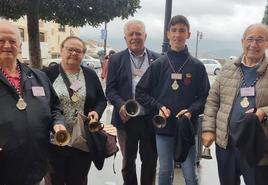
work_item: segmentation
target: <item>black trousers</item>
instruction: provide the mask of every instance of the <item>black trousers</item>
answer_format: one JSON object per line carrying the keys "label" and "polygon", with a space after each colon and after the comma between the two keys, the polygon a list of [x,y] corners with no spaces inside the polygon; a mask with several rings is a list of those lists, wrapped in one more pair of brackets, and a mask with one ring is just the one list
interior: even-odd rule
{"label": "black trousers", "polygon": [[81,151],[77,149],[66,146],[67,147],[60,147],[53,145],[51,147],[51,152],[49,161],[51,166],[51,169],[48,175],[51,180],[51,184],[54,185],[87,185],[87,177],[90,167],[91,163],[91,159],[88,153],[86,152]]}
{"label": "black trousers", "polygon": [[216,154],[218,166],[218,171],[220,182],[221,185],[240,185],[240,176],[242,175],[246,185],[255,185],[255,169],[250,167],[246,161],[241,155],[241,154],[238,149],[234,146],[234,144],[231,139],[230,137],[227,148],[228,149],[224,149],[216,145]]}
{"label": "black trousers", "polygon": [[139,117],[132,118],[125,123],[125,129],[118,129],[118,138],[120,147],[123,157],[123,161],[122,174],[124,182],[124,185],[138,185],[137,179],[136,168],[136,160],[138,151],[139,151],[141,162],[141,174],[140,185],[151,185],[155,184],[155,180],[157,159],[157,153],[155,139],[155,135],[152,127],[152,123],[146,121],[143,116],[137,116]]}
{"label": "black trousers", "polygon": [[41,154],[41,156],[33,150],[31,150],[32,148],[28,145],[30,144],[24,144],[17,148],[12,151],[7,151],[9,152],[4,151],[4,150],[0,152],[0,185],[35,185],[39,183],[44,175],[46,170],[46,158],[44,158]]}
{"label": "black trousers", "polygon": [[268,166],[257,166],[255,170],[255,185],[267,185],[268,183]]}

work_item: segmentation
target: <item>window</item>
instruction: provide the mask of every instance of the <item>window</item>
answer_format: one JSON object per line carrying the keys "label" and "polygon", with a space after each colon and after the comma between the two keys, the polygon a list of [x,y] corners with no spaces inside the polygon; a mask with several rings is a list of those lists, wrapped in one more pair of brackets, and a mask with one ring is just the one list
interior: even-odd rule
{"label": "window", "polygon": [[39,41],[41,42],[45,42],[45,34],[42,32],[40,32],[39,35]]}
{"label": "window", "polygon": [[19,28],[21,39],[23,42],[25,40],[24,35],[24,29],[23,28]]}

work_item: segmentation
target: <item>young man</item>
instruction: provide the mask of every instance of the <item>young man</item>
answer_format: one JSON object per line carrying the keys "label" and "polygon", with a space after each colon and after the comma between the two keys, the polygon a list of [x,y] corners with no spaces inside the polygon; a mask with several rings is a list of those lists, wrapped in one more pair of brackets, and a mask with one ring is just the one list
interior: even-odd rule
{"label": "young man", "polygon": [[[146,108],[151,110],[152,113],[161,115],[165,117],[167,123],[164,128],[155,128],[156,136],[157,150],[160,164],[159,177],[159,185],[171,185],[173,180],[174,160],[174,139],[177,117],[184,115],[193,122],[197,122],[198,115],[202,113],[206,98],[210,87],[207,74],[204,65],[198,60],[191,56],[186,45],[186,41],[190,36],[190,27],[187,18],[181,15],[177,15],[172,18],[169,24],[167,35],[170,41],[170,48],[167,53],[156,60],[147,70],[139,82],[136,88],[136,98],[139,103]],[[181,163],[186,185],[197,185],[198,181],[196,173],[195,158],[195,144],[190,149],[185,161]]]}
{"label": "young man", "polygon": [[[229,63],[224,66],[220,75],[216,79],[209,93],[204,112],[204,119],[202,125],[202,138],[204,146],[209,147],[216,139],[216,154],[218,166],[218,172],[221,185],[240,185],[240,176],[242,175],[246,185],[263,185],[267,184],[268,164],[268,153],[264,154],[262,159],[253,167],[249,165],[250,161],[246,161],[245,154],[240,152],[233,139],[230,133],[235,132],[238,128],[238,122],[241,116],[245,115],[245,113],[253,112],[254,108],[257,108],[254,114],[257,116],[261,126],[266,130],[266,139],[268,136],[268,126],[265,118],[268,113],[268,62],[265,56],[265,51],[268,46],[268,27],[263,24],[252,24],[245,31],[241,41],[243,49],[243,54],[238,60]],[[248,136],[254,134],[254,130],[250,130]]]}
{"label": "young man", "polygon": [[154,184],[157,158],[155,143],[155,139],[151,122],[145,112],[142,113],[135,117],[130,117],[126,114],[125,105],[126,101],[135,97],[135,91],[136,85],[147,68],[154,60],[161,55],[147,49],[144,45],[147,35],[145,31],[145,26],[143,22],[138,20],[131,20],[126,23],[124,27],[124,38],[127,45],[127,49],[111,56],[108,67],[108,71],[106,87],[106,94],[108,99],[114,107],[112,118],[112,122],[117,128],[117,134],[121,151],[123,156],[123,164],[122,173],[124,181],[124,185],[138,185],[137,179],[135,159],[136,161],[138,149],[140,154],[140,158],[142,163],[141,168],[141,185],[150,185]]}

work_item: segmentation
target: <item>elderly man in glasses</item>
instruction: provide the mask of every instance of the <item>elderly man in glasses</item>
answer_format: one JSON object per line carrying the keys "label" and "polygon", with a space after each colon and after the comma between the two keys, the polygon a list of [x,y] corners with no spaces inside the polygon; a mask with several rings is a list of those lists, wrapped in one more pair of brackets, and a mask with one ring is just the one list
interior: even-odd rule
{"label": "elderly man in glasses", "polygon": [[[218,172],[221,185],[236,185],[240,184],[240,176],[242,175],[246,185],[262,185],[267,184],[268,164],[268,155],[262,152],[260,159],[253,163],[247,157],[247,152],[242,152],[238,145],[237,141],[232,133],[237,132],[242,126],[238,124],[245,124],[245,122],[241,122],[241,117],[245,117],[251,114],[256,120],[255,126],[261,128],[261,132],[267,130],[268,125],[266,121],[266,116],[268,112],[268,61],[265,55],[265,51],[268,45],[268,27],[263,24],[254,24],[245,29],[242,40],[243,55],[237,60],[224,66],[220,74],[216,79],[208,96],[205,108],[202,128],[203,132],[202,137],[204,146],[209,147],[215,139],[216,141],[216,154],[218,165]],[[248,130],[247,136],[241,141],[244,143],[249,141],[249,136],[255,133],[257,138],[260,134],[260,132],[257,133],[252,130]],[[256,148],[258,146],[260,142],[256,142]],[[267,137],[267,132],[262,132]],[[264,143],[260,148],[265,148]],[[256,150],[254,146],[251,150]],[[249,150],[248,152],[253,152]]]}

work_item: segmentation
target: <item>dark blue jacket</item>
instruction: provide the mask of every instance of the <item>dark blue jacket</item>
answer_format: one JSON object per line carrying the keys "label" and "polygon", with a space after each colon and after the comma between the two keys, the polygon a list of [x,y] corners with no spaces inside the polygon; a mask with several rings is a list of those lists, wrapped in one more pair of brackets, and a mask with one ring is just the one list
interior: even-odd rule
{"label": "dark blue jacket", "polygon": [[200,61],[189,54],[187,47],[184,50],[177,52],[170,50],[167,53],[171,63],[176,72],[180,69],[189,56],[190,57],[188,61],[181,70],[182,79],[178,81],[179,87],[177,91],[172,90],[171,85],[175,81],[171,79],[172,68],[169,63],[166,54],[157,59],[147,70],[139,82],[136,88],[136,100],[143,106],[151,112],[152,116],[158,114],[160,107],[165,106],[171,110],[171,115],[169,119],[167,119],[167,124],[165,128],[160,129],[156,129],[156,133],[166,135],[174,135],[176,119],[175,116],[180,110],[187,109],[192,113],[192,122],[196,123],[199,114],[203,113],[204,106],[209,90],[210,86],[207,73],[205,67]]}
{"label": "dark blue jacket", "polygon": [[[59,100],[49,80],[45,74],[39,70],[30,68],[25,65],[19,63],[21,71],[21,82],[23,94],[23,98],[27,104],[26,110],[19,110],[16,106],[19,97],[14,87],[11,86],[1,71],[0,72],[0,104],[1,108],[0,113],[0,134],[4,132],[7,138],[1,138],[0,145],[3,149],[0,153],[0,183],[2,185],[1,180],[6,179],[6,184],[19,185],[34,184],[42,179],[46,172],[49,137],[50,130],[51,130],[54,123],[62,123],[63,125],[64,119]],[[33,96],[32,87],[35,86],[43,87],[46,96]]]}
{"label": "dark blue jacket", "polygon": [[[128,49],[122,51],[111,56],[109,61],[107,78],[106,93],[107,98],[111,103],[114,107],[114,109],[112,115],[112,124],[116,126],[117,128],[119,127],[123,127],[122,121],[119,115],[119,110],[121,106],[125,104],[126,101],[133,98],[132,87],[132,77],[131,66],[130,55]],[[154,52],[147,49],[148,59],[148,60],[150,64],[156,59],[160,56],[159,54]]]}

